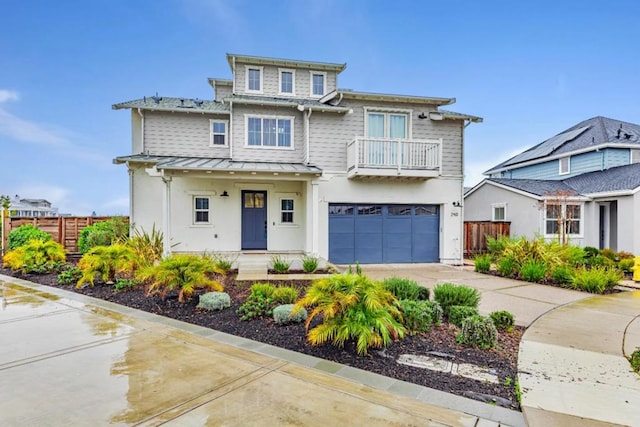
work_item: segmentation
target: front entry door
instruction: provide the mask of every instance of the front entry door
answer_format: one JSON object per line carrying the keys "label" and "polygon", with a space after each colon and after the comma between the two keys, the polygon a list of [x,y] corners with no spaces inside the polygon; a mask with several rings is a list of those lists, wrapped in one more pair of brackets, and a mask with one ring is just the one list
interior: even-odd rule
{"label": "front entry door", "polygon": [[242,250],[253,249],[258,249],[267,250],[267,214],[266,191],[260,191],[242,190]]}

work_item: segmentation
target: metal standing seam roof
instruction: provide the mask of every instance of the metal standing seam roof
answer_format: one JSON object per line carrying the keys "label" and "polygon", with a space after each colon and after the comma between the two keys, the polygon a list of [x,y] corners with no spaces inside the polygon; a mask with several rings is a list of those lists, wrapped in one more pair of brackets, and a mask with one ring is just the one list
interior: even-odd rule
{"label": "metal standing seam roof", "polygon": [[145,97],[144,98],[115,104],[111,107],[115,110],[129,108],[137,108],[160,111],[171,111],[207,113],[213,113],[228,114],[230,110],[229,105],[210,100],[203,100],[186,98],[164,97]]}
{"label": "metal standing seam roof", "polygon": [[117,157],[113,162],[119,164],[127,162],[142,163],[150,163],[155,164],[156,168],[162,170],[222,171],[245,172],[262,172],[285,173],[312,174],[322,174],[322,169],[312,165],[307,165],[296,163],[280,163],[258,162],[230,161],[230,159],[190,157],[158,156],[141,154]]}
{"label": "metal standing seam roof", "polygon": [[489,174],[502,169],[507,169],[520,163],[535,160],[544,161],[544,158],[550,155],[559,155],[585,149],[604,144],[621,144],[640,145],[640,125],[600,116],[596,116],[579,123],[568,129],[487,170],[484,174]]}
{"label": "metal standing seam roof", "polygon": [[248,95],[233,95],[224,99],[229,102],[253,105],[266,105],[270,106],[296,108],[300,105],[307,107],[325,111],[343,113],[349,112],[351,109],[347,107],[321,103],[318,100],[302,98],[286,98],[266,96]]}

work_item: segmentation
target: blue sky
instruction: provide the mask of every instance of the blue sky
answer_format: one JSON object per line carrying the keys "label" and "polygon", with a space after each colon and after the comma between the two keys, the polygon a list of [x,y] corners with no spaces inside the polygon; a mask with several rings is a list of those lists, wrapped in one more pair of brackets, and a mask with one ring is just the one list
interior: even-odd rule
{"label": "blue sky", "polygon": [[482,116],[486,121],[468,127],[465,136],[465,185],[473,185],[481,179],[481,172],[527,147],[544,140],[585,119],[598,115],[639,123],[640,53],[637,18],[640,14],[640,1],[611,1],[603,3],[548,1],[524,2],[341,0],[185,0],[43,1],[6,1],[0,9],[0,144],[3,154],[0,166],[0,194],[49,199],[62,211],[80,215],[128,213],[128,178],[125,166],[112,165],[113,157],[130,153],[130,119],[127,111],[112,111],[111,104],[155,94],[206,99],[213,97],[206,77],[230,78],[225,52],[344,63],[349,65],[340,77],[340,87],[366,91],[458,98],[451,110]]}

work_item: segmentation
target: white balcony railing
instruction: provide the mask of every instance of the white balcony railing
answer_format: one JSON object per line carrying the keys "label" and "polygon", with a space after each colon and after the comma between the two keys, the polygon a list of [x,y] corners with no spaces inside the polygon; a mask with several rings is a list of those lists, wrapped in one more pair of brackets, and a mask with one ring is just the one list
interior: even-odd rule
{"label": "white balcony railing", "polygon": [[357,137],[347,144],[347,164],[349,177],[359,176],[400,176],[429,178],[439,175],[442,162],[442,140],[407,140]]}

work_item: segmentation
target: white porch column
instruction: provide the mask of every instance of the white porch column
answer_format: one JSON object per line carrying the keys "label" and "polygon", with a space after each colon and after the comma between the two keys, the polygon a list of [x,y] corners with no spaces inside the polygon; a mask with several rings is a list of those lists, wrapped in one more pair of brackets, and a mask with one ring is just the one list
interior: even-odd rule
{"label": "white porch column", "polygon": [[163,176],[162,179],[165,185],[165,190],[163,193],[163,256],[171,256],[171,250],[170,237],[171,235],[170,231],[171,217],[171,185],[172,177],[168,176],[168,177]]}
{"label": "white porch column", "polygon": [[306,236],[305,251],[317,255],[319,252],[319,244],[318,240],[319,234],[319,217],[318,213],[319,207],[319,193],[318,184],[311,181],[307,181],[306,188],[306,227],[305,234]]}

